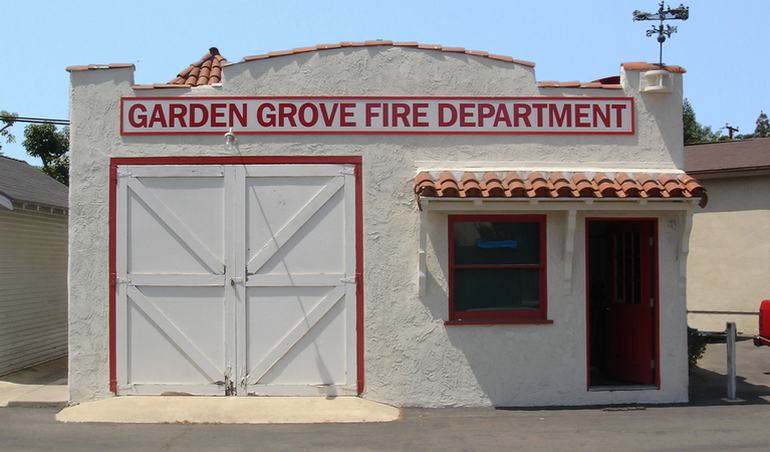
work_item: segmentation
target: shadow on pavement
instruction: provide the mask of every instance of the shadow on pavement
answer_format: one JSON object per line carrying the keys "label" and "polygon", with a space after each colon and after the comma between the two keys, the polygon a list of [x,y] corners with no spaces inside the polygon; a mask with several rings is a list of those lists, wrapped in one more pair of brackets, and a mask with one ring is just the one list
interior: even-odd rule
{"label": "shadow on pavement", "polygon": [[40,364],[9,374],[0,377],[0,382],[4,382],[22,385],[54,385],[67,383],[67,357],[63,357]]}

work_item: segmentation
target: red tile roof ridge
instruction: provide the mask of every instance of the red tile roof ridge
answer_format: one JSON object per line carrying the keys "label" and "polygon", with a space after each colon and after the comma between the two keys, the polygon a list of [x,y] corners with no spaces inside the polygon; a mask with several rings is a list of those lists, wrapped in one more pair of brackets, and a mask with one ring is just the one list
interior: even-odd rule
{"label": "red tile roof ridge", "polygon": [[157,84],[159,88],[167,87],[165,85],[197,86],[212,85],[217,84],[221,82],[221,67],[228,62],[220,53],[216,47],[211,47],[207,53],[196,62],[191,64],[179,72],[174,79],[165,84]]}
{"label": "red tile roof ridge", "polygon": [[671,65],[662,65],[654,63],[642,62],[627,62],[625,63],[621,63],[621,67],[625,70],[640,71],[661,70],[665,70],[672,73],[679,73],[683,74],[687,72],[683,67],[679,66]]}
{"label": "red tile roof ridge", "polygon": [[257,54],[244,57],[240,62],[245,62],[275,57],[315,51],[319,51],[344,47],[384,46],[393,47],[410,47],[424,50],[439,51],[447,53],[460,53],[468,55],[483,57],[495,60],[513,63],[529,67],[535,67],[535,63],[530,61],[519,59],[504,55],[492,54],[488,52],[475,50],[466,50],[465,48],[453,46],[444,46],[440,44],[426,44],[414,42],[403,42],[387,40],[371,40],[362,42],[343,42],[336,44],[319,44],[312,46],[296,48],[291,50],[275,51],[264,54]]}

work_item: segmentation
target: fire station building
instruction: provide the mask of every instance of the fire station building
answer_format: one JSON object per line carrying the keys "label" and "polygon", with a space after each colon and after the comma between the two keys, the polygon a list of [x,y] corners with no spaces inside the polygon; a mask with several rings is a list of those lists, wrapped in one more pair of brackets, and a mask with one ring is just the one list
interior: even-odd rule
{"label": "fire station building", "polygon": [[322,45],[247,57],[231,64],[214,48],[167,84],[135,85],[133,64],[71,66],[71,145],[69,326],[70,394],[74,402],[115,396],[179,394],[237,396],[355,396],[399,406],[528,406],[683,402],[687,400],[686,263],[693,211],[706,201],[702,186],[683,171],[681,107],[683,68],[642,63],[622,63],[619,75],[585,83],[536,82],[534,63],[485,52],[405,42],[373,41]]}

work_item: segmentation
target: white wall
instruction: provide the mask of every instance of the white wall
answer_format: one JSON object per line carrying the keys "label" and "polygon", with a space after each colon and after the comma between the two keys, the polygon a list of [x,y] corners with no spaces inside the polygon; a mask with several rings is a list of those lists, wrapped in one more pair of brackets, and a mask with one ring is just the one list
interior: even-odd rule
{"label": "white wall", "polygon": [[689,325],[705,331],[724,331],[726,321],[735,321],[738,331],[748,335],[758,335],[758,312],[760,301],[770,298],[770,215],[770,175],[760,175],[702,180],[703,185],[708,189],[709,202],[705,209],[697,211],[694,216],[690,244],[691,250],[688,262],[688,311],[692,311],[688,316]]}
{"label": "white wall", "polygon": [[60,213],[53,214],[25,208],[18,203],[12,211],[0,206],[0,375],[64,356],[67,351],[67,216]]}
{"label": "white wall", "polygon": [[[550,95],[635,96],[638,132],[632,136],[239,136],[237,152],[242,155],[363,155],[366,397],[403,406],[569,404],[638,401],[673,402],[687,400],[684,295],[673,260],[681,225],[668,226],[668,215],[661,216],[662,282],[662,390],[606,393],[585,392],[585,301],[581,260],[576,257],[575,284],[570,294],[560,291],[554,279],[560,274],[558,253],[564,230],[562,214],[553,213],[548,222],[552,275],[549,271],[549,311],[556,324],[544,326],[445,327],[445,216],[430,214],[430,229],[435,251],[428,255],[432,275],[426,297],[417,296],[418,214],[411,189],[417,169],[489,164],[502,168],[534,167],[584,169],[678,169],[681,165],[681,77],[676,74],[674,94],[643,97],[637,94],[638,73],[622,74],[625,91],[537,89],[532,68],[473,56],[404,48],[378,47],[322,51],[225,66],[223,87],[133,92],[133,73],[130,68],[72,73],[70,242],[72,250],[70,268],[70,388],[72,400],[79,401],[108,396],[108,157],[228,155],[222,136],[120,137],[118,133],[118,102],[120,95]],[[583,253],[582,240],[576,240],[575,257]]]}

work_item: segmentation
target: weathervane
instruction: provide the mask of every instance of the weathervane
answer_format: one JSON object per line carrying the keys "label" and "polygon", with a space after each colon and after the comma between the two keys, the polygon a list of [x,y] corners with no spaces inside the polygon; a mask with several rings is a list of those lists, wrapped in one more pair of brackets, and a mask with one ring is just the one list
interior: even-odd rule
{"label": "weathervane", "polygon": [[649,37],[657,34],[657,40],[660,46],[659,55],[659,65],[663,66],[662,56],[663,44],[672,34],[677,32],[677,27],[663,24],[664,20],[687,20],[689,16],[689,7],[685,7],[682,3],[679,7],[673,9],[669,7],[665,8],[664,0],[659,3],[659,9],[657,13],[649,13],[636,10],[633,13],[633,21],[656,20],[660,20],[660,26],[653,25],[652,28],[646,31],[646,36]]}

